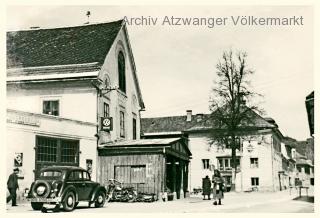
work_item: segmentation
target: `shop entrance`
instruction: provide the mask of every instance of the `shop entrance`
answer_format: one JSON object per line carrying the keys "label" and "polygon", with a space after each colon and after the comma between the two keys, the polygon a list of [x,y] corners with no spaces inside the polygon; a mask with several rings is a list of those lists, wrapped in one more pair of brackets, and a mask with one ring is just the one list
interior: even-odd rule
{"label": "shop entrance", "polygon": [[34,174],[36,180],[39,176],[40,170],[45,167],[50,166],[56,165],[69,166],[79,166],[79,140],[73,140],[57,138],[52,137],[36,136],[35,157],[35,169]]}

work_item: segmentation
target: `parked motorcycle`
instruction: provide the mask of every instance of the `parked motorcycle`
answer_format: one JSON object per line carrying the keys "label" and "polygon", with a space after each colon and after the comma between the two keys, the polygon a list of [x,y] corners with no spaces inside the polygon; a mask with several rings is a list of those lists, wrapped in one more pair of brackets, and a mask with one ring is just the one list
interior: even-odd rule
{"label": "parked motorcycle", "polygon": [[109,179],[108,182],[108,184],[106,188],[107,192],[106,201],[109,202],[115,201],[116,202],[132,202],[136,201],[137,197],[137,194],[136,189],[135,191],[133,187],[122,187],[122,183],[115,179]]}

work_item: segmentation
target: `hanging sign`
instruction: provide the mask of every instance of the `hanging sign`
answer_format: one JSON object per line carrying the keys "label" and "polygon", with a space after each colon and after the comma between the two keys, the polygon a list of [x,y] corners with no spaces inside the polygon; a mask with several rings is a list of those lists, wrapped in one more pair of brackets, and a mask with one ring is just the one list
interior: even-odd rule
{"label": "hanging sign", "polygon": [[102,118],[101,119],[101,129],[102,131],[106,131],[108,132],[113,130],[113,118],[111,117],[104,117]]}

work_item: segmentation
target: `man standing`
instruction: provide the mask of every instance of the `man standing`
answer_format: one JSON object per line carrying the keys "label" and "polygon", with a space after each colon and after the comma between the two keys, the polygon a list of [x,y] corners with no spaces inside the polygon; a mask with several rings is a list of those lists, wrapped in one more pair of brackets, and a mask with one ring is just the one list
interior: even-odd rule
{"label": "man standing", "polygon": [[205,196],[207,195],[208,196],[208,200],[210,200],[211,190],[211,182],[209,176],[208,178],[208,174],[205,178],[203,178],[202,184],[203,196],[203,200],[205,200]]}
{"label": "man standing", "polygon": [[7,204],[11,199],[12,201],[12,206],[17,206],[16,201],[16,190],[19,189],[18,181],[18,177],[17,174],[19,173],[19,169],[17,168],[15,168],[13,172],[9,177],[7,183],[7,187],[9,191],[10,195],[7,198]]}

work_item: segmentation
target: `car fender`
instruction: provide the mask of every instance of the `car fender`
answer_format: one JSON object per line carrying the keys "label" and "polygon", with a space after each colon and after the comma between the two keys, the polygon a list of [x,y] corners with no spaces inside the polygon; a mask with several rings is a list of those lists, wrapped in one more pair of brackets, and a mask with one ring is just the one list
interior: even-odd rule
{"label": "car fender", "polygon": [[91,199],[90,200],[91,202],[95,201],[96,198],[99,191],[103,191],[106,195],[106,188],[103,186],[99,186],[97,187],[96,187],[92,193]]}
{"label": "car fender", "polygon": [[61,196],[61,200],[63,201],[66,194],[71,191],[75,193],[76,202],[78,202],[78,194],[76,190],[75,186],[71,185],[68,185],[62,192],[60,196]]}
{"label": "car fender", "polygon": [[33,198],[32,192],[32,188],[33,188],[35,182],[32,182],[29,190],[27,198]]}

